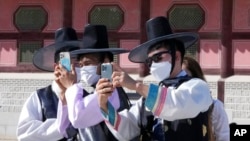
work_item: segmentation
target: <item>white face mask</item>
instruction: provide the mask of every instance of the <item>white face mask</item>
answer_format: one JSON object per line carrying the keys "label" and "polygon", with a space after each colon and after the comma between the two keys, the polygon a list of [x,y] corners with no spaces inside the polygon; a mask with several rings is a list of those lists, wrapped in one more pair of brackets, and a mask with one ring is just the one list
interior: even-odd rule
{"label": "white face mask", "polygon": [[76,66],[75,71],[76,69],[77,78],[77,82],[80,82],[81,80],[88,84],[90,86],[96,83],[98,83],[96,82],[100,79],[100,75],[99,75],[95,72],[97,72],[97,66],[84,66],[80,68],[77,68]]}
{"label": "white face mask", "polygon": [[154,76],[156,80],[160,82],[161,81],[167,78],[169,78],[172,65],[167,61],[163,61],[165,62],[161,62],[157,63],[153,62],[150,68],[150,73]]}

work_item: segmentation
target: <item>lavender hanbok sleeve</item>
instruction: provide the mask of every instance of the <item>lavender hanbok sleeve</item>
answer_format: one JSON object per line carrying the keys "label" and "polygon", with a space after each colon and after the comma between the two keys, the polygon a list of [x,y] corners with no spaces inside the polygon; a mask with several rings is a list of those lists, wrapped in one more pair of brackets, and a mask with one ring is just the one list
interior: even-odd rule
{"label": "lavender hanbok sleeve", "polygon": [[70,122],[68,118],[68,110],[67,105],[62,105],[62,103],[63,102],[59,101],[58,106],[57,119],[58,117],[57,123],[58,121],[58,130],[60,134],[64,135],[64,137],[67,137],[68,136],[66,132],[67,127],[69,126]]}
{"label": "lavender hanbok sleeve", "polygon": [[[68,108],[68,116],[70,121],[75,128],[84,128],[95,125],[103,121],[103,119],[99,106],[97,98],[97,93],[95,92],[86,96],[84,96],[83,89],[81,88],[76,84],[66,90],[66,97]],[[115,90],[112,94],[112,95],[109,99],[109,100],[115,108],[116,109],[118,109],[120,105],[119,101],[119,97],[117,91]]]}

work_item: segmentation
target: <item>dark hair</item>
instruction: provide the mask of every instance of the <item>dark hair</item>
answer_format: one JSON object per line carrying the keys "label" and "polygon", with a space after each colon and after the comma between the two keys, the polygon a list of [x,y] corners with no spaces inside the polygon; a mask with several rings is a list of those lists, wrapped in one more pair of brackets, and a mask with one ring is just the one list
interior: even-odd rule
{"label": "dark hair", "polygon": [[182,64],[185,53],[185,49],[184,45],[181,41],[173,39],[171,40],[165,40],[154,45],[153,45],[149,48],[147,53],[151,52],[152,51],[156,50],[163,47],[164,48],[168,49],[166,50],[175,51],[180,51],[181,55],[181,62]]}
{"label": "dark hair", "polygon": [[187,56],[185,56],[183,60],[183,64],[186,65],[187,71],[188,69],[191,73],[192,77],[197,78],[199,78],[205,81],[207,80],[205,78],[203,72],[200,65],[199,64],[194,58]]}
{"label": "dark hair", "polygon": [[54,62],[57,63],[59,62],[60,58],[60,52],[65,52],[69,51],[69,52],[74,50],[79,49],[75,47],[71,47],[67,46],[69,47],[63,47],[63,48],[56,51],[54,55]]}
{"label": "dark hair", "polygon": [[105,52],[105,59],[107,57],[111,63],[112,62],[114,61],[114,55],[110,52]]}
{"label": "dark hair", "polygon": [[85,55],[90,54],[91,54],[97,57],[99,63],[103,63],[104,62],[105,54],[101,53],[87,53],[83,54],[77,55],[77,61],[80,61]]}

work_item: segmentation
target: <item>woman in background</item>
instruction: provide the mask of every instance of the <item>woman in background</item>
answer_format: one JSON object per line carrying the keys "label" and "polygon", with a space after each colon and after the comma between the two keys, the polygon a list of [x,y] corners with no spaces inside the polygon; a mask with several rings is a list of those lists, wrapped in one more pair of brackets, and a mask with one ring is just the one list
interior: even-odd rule
{"label": "woman in background", "polygon": [[[228,118],[226,113],[224,107],[223,103],[219,100],[218,99],[214,99],[213,101],[213,105],[214,106],[210,107],[212,111],[211,113],[210,120],[212,124],[212,139],[210,140],[221,141],[229,141],[230,136],[230,132]],[[183,60],[182,69],[186,71],[188,75],[192,76],[193,77],[202,79],[205,81],[206,81],[203,73],[201,68],[199,64],[196,60],[191,57],[189,57],[185,56]]]}

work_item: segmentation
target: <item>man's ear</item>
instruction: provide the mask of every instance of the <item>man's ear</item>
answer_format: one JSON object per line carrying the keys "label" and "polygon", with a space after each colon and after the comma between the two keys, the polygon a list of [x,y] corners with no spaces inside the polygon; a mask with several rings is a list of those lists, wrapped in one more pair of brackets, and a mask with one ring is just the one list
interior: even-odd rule
{"label": "man's ear", "polygon": [[101,75],[101,64],[99,64],[97,65],[97,69],[96,73],[99,75]]}
{"label": "man's ear", "polygon": [[54,70],[55,70],[59,68],[59,64],[58,63],[54,63]]}
{"label": "man's ear", "polygon": [[181,61],[181,55],[180,51],[176,51],[175,60],[176,61]]}

